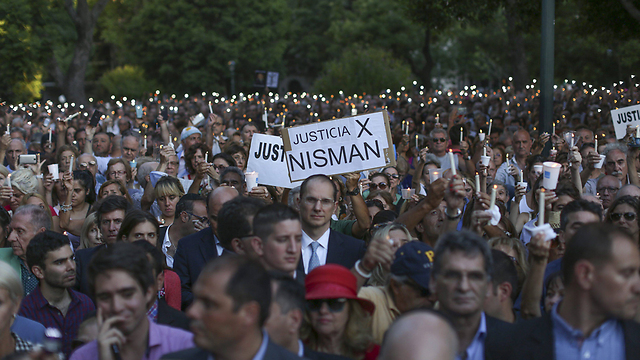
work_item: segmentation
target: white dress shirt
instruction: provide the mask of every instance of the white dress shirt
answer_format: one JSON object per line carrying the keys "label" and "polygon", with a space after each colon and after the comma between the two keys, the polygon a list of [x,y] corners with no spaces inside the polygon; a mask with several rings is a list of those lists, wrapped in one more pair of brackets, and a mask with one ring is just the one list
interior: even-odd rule
{"label": "white dress shirt", "polygon": [[173,268],[173,264],[174,260],[172,256],[168,254],[167,250],[172,244],[169,237],[169,230],[171,226],[172,225],[169,225],[166,230],[162,245],[162,252],[165,254],[166,258],[166,262],[168,267]]}
{"label": "white dress shirt", "polygon": [[[327,257],[330,229],[330,227],[317,241],[321,245],[316,248],[316,253],[318,257],[320,266],[325,265]],[[302,257],[304,268],[305,274],[309,273],[308,272],[308,267],[309,263],[312,253],[312,249],[311,244],[313,240],[302,230]]]}

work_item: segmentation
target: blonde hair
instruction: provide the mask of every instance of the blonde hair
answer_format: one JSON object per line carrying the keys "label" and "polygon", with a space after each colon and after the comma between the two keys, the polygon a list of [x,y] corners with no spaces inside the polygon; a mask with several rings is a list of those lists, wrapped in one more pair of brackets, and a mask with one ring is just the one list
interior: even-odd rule
{"label": "blonde hair", "polygon": [[14,269],[8,264],[4,262],[0,261],[0,289],[4,289],[7,290],[12,301],[15,305],[19,305],[23,297],[24,290],[20,279],[18,275]]}
{"label": "blonde hair", "polygon": [[99,190],[98,193],[98,200],[102,200],[105,196],[103,192],[104,189],[108,186],[114,184],[117,186],[123,197],[125,197],[128,202],[132,203],[133,201],[126,187],[118,180],[112,179],[106,181],[101,185]]}
{"label": "blonde hair", "polygon": [[[362,359],[369,348],[374,342],[371,325],[372,321],[371,315],[363,309],[356,299],[348,299],[348,305],[349,317],[347,321],[342,339],[342,347],[343,351],[340,355],[353,359]],[[319,342],[319,335],[311,325],[309,313],[307,311],[301,331],[301,338],[308,343],[311,349],[317,350]]]}
{"label": "blonde hair", "polygon": [[100,231],[99,227],[97,223],[97,216],[95,212],[90,213],[85,219],[81,229],[79,249],[85,249],[90,248],[94,246],[89,240],[88,235],[91,229],[94,224],[98,229]]}
{"label": "blonde hair", "polygon": [[12,187],[14,187],[19,191],[24,194],[35,193],[38,191],[38,180],[35,176],[34,172],[29,169],[21,169],[14,171],[11,175],[11,181]]}
{"label": "blonde hair", "polygon": [[47,209],[49,208],[49,205],[45,197],[38,193],[27,193],[22,199],[20,205],[26,205],[28,204],[28,200],[34,197],[39,199],[42,200],[42,201]]}
{"label": "blonde hair", "polygon": [[[391,231],[398,230],[403,231],[409,240],[409,241],[413,241],[414,239],[408,229],[403,225],[399,223],[392,223],[380,229],[374,233],[371,242],[375,239],[384,239],[388,238]],[[372,275],[367,284],[367,285],[372,286],[383,286],[388,283],[389,272],[384,269],[380,264],[373,269]]]}
{"label": "blonde hair", "polygon": [[6,179],[7,175],[8,177],[9,171],[4,165],[0,165],[0,174],[2,174]]}
{"label": "blonde hair", "polygon": [[179,180],[176,178],[169,176],[164,176],[157,181],[154,191],[156,198],[172,195],[181,197],[186,194]]}

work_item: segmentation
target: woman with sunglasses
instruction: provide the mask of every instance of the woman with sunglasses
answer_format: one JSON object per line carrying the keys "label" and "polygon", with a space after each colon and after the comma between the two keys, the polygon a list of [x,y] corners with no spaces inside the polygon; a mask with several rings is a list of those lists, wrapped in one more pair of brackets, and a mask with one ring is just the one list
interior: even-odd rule
{"label": "woman with sunglasses", "polygon": [[352,359],[376,359],[379,351],[379,346],[374,343],[371,327],[371,318],[376,306],[370,301],[357,297],[357,281],[355,276],[345,267],[335,264],[328,264],[314,268],[305,278],[307,309],[305,316],[305,322],[301,331],[303,341],[313,350],[326,353],[345,356]]}
{"label": "woman with sunglasses", "polygon": [[633,196],[627,195],[616,199],[613,201],[608,210],[605,217],[605,222],[613,224],[628,231],[638,243],[640,239],[639,235],[640,230],[637,213],[640,204],[640,200]]}

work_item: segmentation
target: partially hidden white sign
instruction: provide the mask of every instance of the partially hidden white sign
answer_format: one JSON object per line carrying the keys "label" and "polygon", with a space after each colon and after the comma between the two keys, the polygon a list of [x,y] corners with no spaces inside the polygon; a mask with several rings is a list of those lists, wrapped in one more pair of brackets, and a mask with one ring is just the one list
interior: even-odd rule
{"label": "partially hidden white sign", "polygon": [[254,134],[251,142],[251,146],[247,166],[247,172],[254,171],[258,173],[258,183],[262,185],[278,186],[286,188],[292,188],[296,186],[289,179],[287,166],[285,162],[285,154],[282,137],[259,134]]}
{"label": "partially hidden white sign", "polygon": [[626,130],[628,126],[635,128],[636,126],[640,126],[640,105],[631,106],[617,109],[611,111],[611,115],[617,139],[622,139],[626,134]]}
{"label": "partially hidden white sign", "polygon": [[284,129],[283,134],[283,141],[286,152],[286,161],[289,171],[291,181],[303,180],[312,175],[319,174],[331,175],[373,169],[395,164],[391,143],[392,144],[387,112],[383,111],[375,113],[365,114],[352,117],[320,122]]}

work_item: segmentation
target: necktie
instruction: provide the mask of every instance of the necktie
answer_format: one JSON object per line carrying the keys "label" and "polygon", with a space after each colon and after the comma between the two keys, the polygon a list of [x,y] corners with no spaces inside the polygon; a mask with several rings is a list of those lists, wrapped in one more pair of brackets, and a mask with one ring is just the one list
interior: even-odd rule
{"label": "necktie", "polygon": [[312,253],[309,261],[308,268],[308,273],[310,272],[316,267],[320,266],[319,257],[318,259],[317,253],[317,249],[320,245],[317,241],[312,241],[310,245],[312,249]]}

